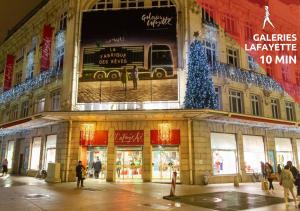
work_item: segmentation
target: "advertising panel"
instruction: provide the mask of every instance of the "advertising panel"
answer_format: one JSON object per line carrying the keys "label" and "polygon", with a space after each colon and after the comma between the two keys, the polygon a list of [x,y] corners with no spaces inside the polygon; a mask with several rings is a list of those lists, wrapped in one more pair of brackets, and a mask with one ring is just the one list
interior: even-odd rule
{"label": "advertising panel", "polygon": [[41,59],[41,72],[44,71],[48,70],[50,66],[50,62],[51,48],[52,40],[53,28],[49,25],[44,25],[43,34],[42,52]]}
{"label": "advertising panel", "polygon": [[83,13],[81,35],[81,50],[80,73],[78,89],[78,103],[113,102],[133,102],[156,101],[178,101],[177,66],[177,61],[176,28],[177,21],[176,8],[171,7],[169,8],[160,8],[106,11],[91,11]]}
{"label": "advertising panel", "polygon": [[5,71],[4,72],[4,85],[3,90],[6,91],[10,90],[12,87],[12,76],[14,67],[14,63],[15,57],[12,55],[7,55]]}

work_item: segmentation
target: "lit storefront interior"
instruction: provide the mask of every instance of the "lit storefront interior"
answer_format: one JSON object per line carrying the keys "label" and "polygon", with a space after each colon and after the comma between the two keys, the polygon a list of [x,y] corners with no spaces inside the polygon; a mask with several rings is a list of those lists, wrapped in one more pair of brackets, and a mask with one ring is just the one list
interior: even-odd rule
{"label": "lit storefront interior", "polygon": [[180,177],[180,165],[179,152],[179,148],[177,147],[168,147],[156,146],[158,147],[153,147],[152,158],[153,162],[152,163],[152,181],[154,182],[158,181],[158,182],[162,181],[163,182],[170,182],[172,179],[173,172],[176,171],[177,173],[177,181],[179,181]]}
{"label": "lit storefront interior", "polygon": [[14,155],[15,141],[9,141],[8,144],[7,150],[7,154],[6,158],[7,156],[8,165],[8,169],[11,169],[12,167],[13,159]]}
{"label": "lit storefront interior", "polygon": [[97,161],[98,157],[101,163],[101,170],[99,174],[99,179],[105,180],[106,179],[107,171],[107,151],[106,147],[93,146],[89,146],[87,149],[87,158],[88,178],[92,178],[96,175],[94,175],[93,164]]}
{"label": "lit storefront interior", "polygon": [[94,163],[99,159],[101,163],[101,170],[99,174],[99,179],[105,180],[106,179],[107,171],[107,151],[108,135],[107,131],[101,131],[95,130],[95,125],[93,124],[82,124],[80,130],[80,141],[81,159],[80,159],[87,168],[87,177],[91,179],[91,178],[95,178],[95,176]]}
{"label": "lit storefront interior", "polygon": [[56,147],[57,139],[57,135],[50,135],[48,136],[47,137],[45,151],[45,156],[44,169],[47,170],[48,168],[48,163],[55,163],[56,155]]}
{"label": "lit storefront interior", "polygon": [[237,172],[238,165],[237,160],[237,150],[236,139],[234,134],[216,133],[211,133],[211,143],[213,162],[213,174],[216,175],[225,175],[236,174]]}
{"label": "lit storefront interior", "polygon": [[248,173],[260,173],[261,171],[261,162],[265,162],[265,157],[264,146],[263,137],[259,136],[255,136],[243,135],[243,146],[244,154],[245,172]]}
{"label": "lit storefront interior", "polygon": [[159,124],[159,130],[150,130],[151,137],[152,153],[152,182],[171,182],[172,178],[173,172],[177,172],[177,181],[180,181],[180,155],[179,151],[180,139],[180,130],[170,130],[170,124],[166,123],[161,123],[163,124]]}
{"label": "lit storefront interior", "polygon": [[116,151],[116,167],[115,171],[116,177],[116,181],[129,180],[141,181],[142,177],[142,153],[143,155],[142,147],[118,147]]}
{"label": "lit storefront interior", "polygon": [[287,138],[275,138],[276,157],[277,164],[279,164],[283,167],[285,164],[286,166],[287,161],[292,161],[294,164],[293,153],[291,141],[291,139]]}
{"label": "lit storefront interior", "polygon": [[30,169],[33,170],[39,170],[40,159],[41,145],[41,137],[35,137],[32,142],[31,154]]}

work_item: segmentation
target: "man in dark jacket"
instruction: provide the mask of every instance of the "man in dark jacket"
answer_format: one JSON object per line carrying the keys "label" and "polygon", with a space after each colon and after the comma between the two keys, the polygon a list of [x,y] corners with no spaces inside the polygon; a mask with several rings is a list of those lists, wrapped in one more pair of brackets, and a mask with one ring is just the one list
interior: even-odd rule
{"label": "man in dark jacket", "polygon": [[97,157],[97,160],[94,164],[95,178],[98,179],[99,178],[99,174],[102,168],[102,165],[100,159],[99,161],[99,157]]}
{"label": "man in dark jacket", "polygon": [[292,173],[295,180],[296,180],[297,176],[299,173],[299,172],[295,166],[293,166],[292,161],[288,161],[287,164],[290,168],[290,170]]}
{"label": "man in dark jacket", "polygon": [[79,188],[79,184],[81,183],[81,187],[85,187],[83,185],[83,182],[84,178],[82,172],[83,174],[83,170],[85,170],[84,166],[83,166],[81,161],[79,161],[77,167],[76,165],[76,170],[77,184],[77,188]]}

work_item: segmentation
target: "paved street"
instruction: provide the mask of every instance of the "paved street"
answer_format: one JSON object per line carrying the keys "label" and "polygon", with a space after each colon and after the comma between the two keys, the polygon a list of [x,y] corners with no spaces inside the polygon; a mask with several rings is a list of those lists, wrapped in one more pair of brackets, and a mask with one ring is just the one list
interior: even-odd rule
{"label": "paved street", "polygon": [[[87,180],[83,189],[75,189],[75,183],[48,184],[41,180],[27,177],[0,177],[0,211],[15,210],[90,210],[132,210],[136,211],[143,210],[182,210],[186,211],[201,210],[238,210],[250,208],[257,211],[270,210],[286,210],[282,197],[282,188],[275,184],[275,193],[271,194],[267,194],[260,190],[260,183],[254,183],[242,184],[237,188],[233,187],[233,184],[223,184],[203,186],[176,185],[176,195],[180,197],[168,201],[161,198],[169,193],[170,184],[146,183],[131,184],[127,183],[108,183],[91,179]],[[288,210],[297,210],[291,202]],[[253,207],[259,207],[254,209]]]}
{"label": "paved street", "polygon": [[166,79],[164,80],[139,80],[137,90],[133,89],[133,85],[132,81],[128,81],[127,85],[126,92],[122,85],[121,81],[115,81],[89,82],[80,82],[78,90],[78,103],[106,102],[130,102],[153,101],[174,101],[178,100],[178,90],[177,79]]}

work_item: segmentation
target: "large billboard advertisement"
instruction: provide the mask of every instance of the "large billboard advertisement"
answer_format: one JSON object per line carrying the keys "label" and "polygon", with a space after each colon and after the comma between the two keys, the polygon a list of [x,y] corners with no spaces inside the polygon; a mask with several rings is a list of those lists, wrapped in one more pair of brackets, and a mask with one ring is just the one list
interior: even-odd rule
{"label": "large billboard advertisement", "polygon": [[121,102],[167,101],[178,101],[177,62],[177,43],[176,32],[177,16],[175,7],[165,8],[138,9],[107,11],[94,11],[84,12],[82,17],[80,73],[78,87],[78,103]]}

